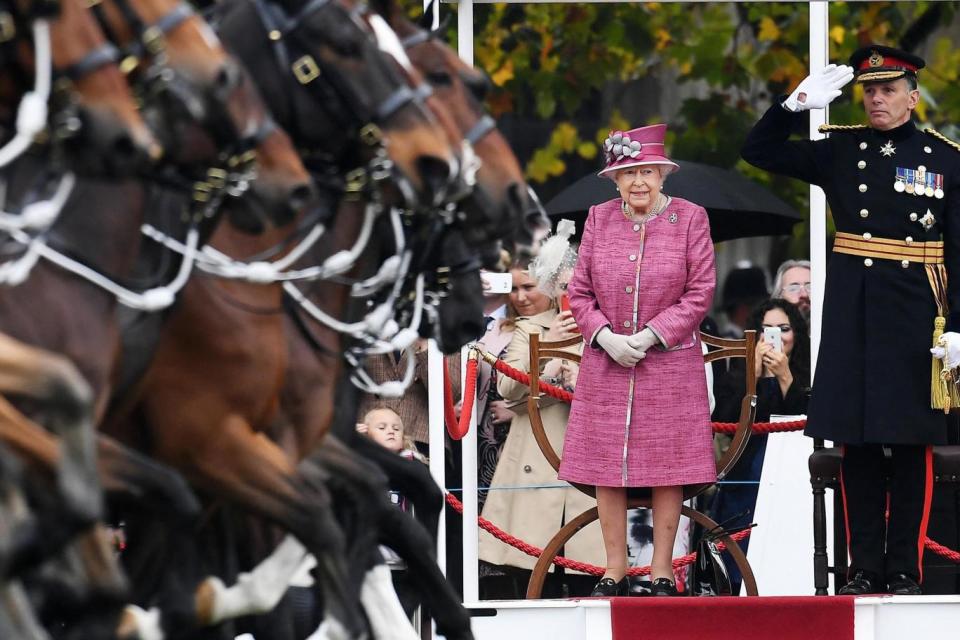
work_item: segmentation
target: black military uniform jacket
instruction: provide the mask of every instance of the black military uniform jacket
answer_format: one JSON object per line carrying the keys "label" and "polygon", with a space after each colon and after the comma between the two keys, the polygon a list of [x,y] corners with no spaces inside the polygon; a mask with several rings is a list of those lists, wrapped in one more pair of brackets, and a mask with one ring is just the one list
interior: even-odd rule
{"label": "black military uniform jacket", "polygon": [[[945,444],[946,422],[943,411],[930,408],[932,336],[937,307],[923,264],[832,253],[827,268],[822,337],[808,416],[807,434],[844,443]],[[771,107],[750,133],[742,150],[743,159],[760,168],[800,179],[824,189],[838,231],[854,234],[868,240],[879,238],[917,242],[943,239],[949,282],[947,299],[952,310],[946,330],[960,329],[960,152],[934,135],[918,131],[912,121],[887,132],[865,127],[832,132],[827,140],[788,141],[789,133],[806,117],[786,111],[779,103]],[[915,176],[919,167],[942,177],[943,198],[914,195],[894,188],[900,168],[900,176]]]}

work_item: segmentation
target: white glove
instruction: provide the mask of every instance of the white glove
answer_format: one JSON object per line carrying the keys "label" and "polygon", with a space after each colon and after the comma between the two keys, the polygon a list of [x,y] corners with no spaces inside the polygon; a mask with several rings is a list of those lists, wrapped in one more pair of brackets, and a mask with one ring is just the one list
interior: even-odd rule
{"label": "white glove", "polygon": [[609,327],[605,327],[597,334],[596,341],[612,359],[625,368],[630,368],[634,366],[645,357],[645,352],[631,344],[631,340],[633,336],[622,335],[614,333]]}
{"label": "white glove", "polygon": [[931,349],[932,356],[944,360],[944,368],[951,369],[960,366],[960,333],[952,332],[947,332],[942,334],[938,341],[938,346]]}
{"label": "white glove", "polygon": [[842,93],[841,89],[853,79],[853,70],[851,66],[830,64],[805,78],[783,103],[784,107],[792,112],[796,112],[825,107]]}
{"label": "white glove", "polygon": [[649,327],[645,327],[643,330],[629,337],[629,343],[634,347],[644,352],[645,352],[660,342],[656,335]]}

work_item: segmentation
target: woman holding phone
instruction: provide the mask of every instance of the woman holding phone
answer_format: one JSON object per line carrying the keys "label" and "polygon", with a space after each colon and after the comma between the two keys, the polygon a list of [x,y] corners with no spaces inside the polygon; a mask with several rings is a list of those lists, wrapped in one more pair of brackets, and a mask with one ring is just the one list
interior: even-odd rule
{"label": "woman holding phone", "polygon": [[[543,547],[566,521],[595,505],[592,499],[571,486],[558,482],[557,474],[543,455],[534,437],[527,409],[529,386],[504,375],[497,375],[496,389],[513,415],[481,515],[503,529],[531,544]],[[512,266],[513,286],[509,302],[519,315],[514,322],[512,338],[501,359],[507,364],[526,373],[530,370],[529,348],[530,336],[536,333],[542,340],[555,341],[573,337],[576,326],[569,311],[559,313],[557,299],[541,290],[529,261],[521,259]],[[514,599],[523,597],[536,559],[481,530],[479,540],[481,599]],[[562,450],[570,405],[545,396],[541,403],[541,417],[548,438],[557,452]],[[594,578],[570,571],[561,579],[555,571],[548,574],[543,597],[583,596],[589,594]],[[599,528],[595,523],[565,547],[566,556],[595,564],[601,558]],[[541,380],[572,389],[576,381],[576,366],[563,358],[539,362]],[[582,346],[568,348],[577,354]]]}
{"label": "woman holding phone", "polygon": [[[760,337],[756,346],[755,371],[757,378],[757,422],[769,422],[771,415],[801,415],[806,413],[810,382],[810,343],[806,320],[797,306],[788,301],[775,298],[763,302],[752,311],[747,327],[756,331]],[[750,440],[745,451],[726,479],[732,482],[719,488],[711,511],[715,520],[729,528],[752,523],[767,437],[754,435]],[[737,422],[739,418],[745,383],[744,360],[736,359],[731,362],[731,369],[715,384],[716,405],[712,418],[719,422]],[[735,564],[729,563],[734,594],[739,586],[740,576]],[[717,444],[722,450],[729,444],[730,436],[717,435]],[[746,552],[748,539],[740,543]]]}

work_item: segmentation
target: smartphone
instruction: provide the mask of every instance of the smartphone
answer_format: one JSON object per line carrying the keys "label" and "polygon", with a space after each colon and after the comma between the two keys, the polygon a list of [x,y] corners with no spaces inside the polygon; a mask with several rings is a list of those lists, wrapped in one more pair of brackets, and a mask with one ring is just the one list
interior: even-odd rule
{"label": "smartphone", "polygon": [[512,273],[501,273],[482,271],[480,275],[484,285],[484,294],[499,294],[510,293],[512,288]]}
{"label": "smartphone", "polygon": [[[559,304],[561,312],[570,310],[568,294],[564,291],[559,298]],[[579,328],[570,330],[571,333],[579,334],[580,332]]]}
{"label": "smartphone", "polygon": [[781,327],[763,327],[763,341],[772,345],[775,351],[782,352],[782,342]]}

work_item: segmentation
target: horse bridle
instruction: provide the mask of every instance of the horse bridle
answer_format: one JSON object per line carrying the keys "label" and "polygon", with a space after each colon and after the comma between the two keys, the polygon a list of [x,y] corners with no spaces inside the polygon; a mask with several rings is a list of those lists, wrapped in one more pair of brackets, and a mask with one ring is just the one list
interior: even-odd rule
{"label": "horse bridle", "polygon": [[[147,24],[130,4],[129,0],[112,0],[135,37],[121,52],[120,69],[129,76],[139,69],[142,82],[132,83],[141,95],[163,97],[174,100],[197,122],[212,130],[219,149],[218,164],[204,168],[199,175],[184,175],[180,167],[144,175],[146,179],[189,192],[191,199],[191,219],[197,222],[212,218],[227,197],[241,197],[247,190],[256,173],[256,159],[255,148],[275,130],[276,124],[268,113],[256,131],[241,136],[228,124],[226,118],[211,118],[198,105],[194,90],[169,63],[166,54],[166,36],[196,14],[190,6],[182,1],[152,24]],[[104,0],[91,0],[89,5],[102,29],[113,41],[119,43],[119,36],[110,24],[103,5]]]}

